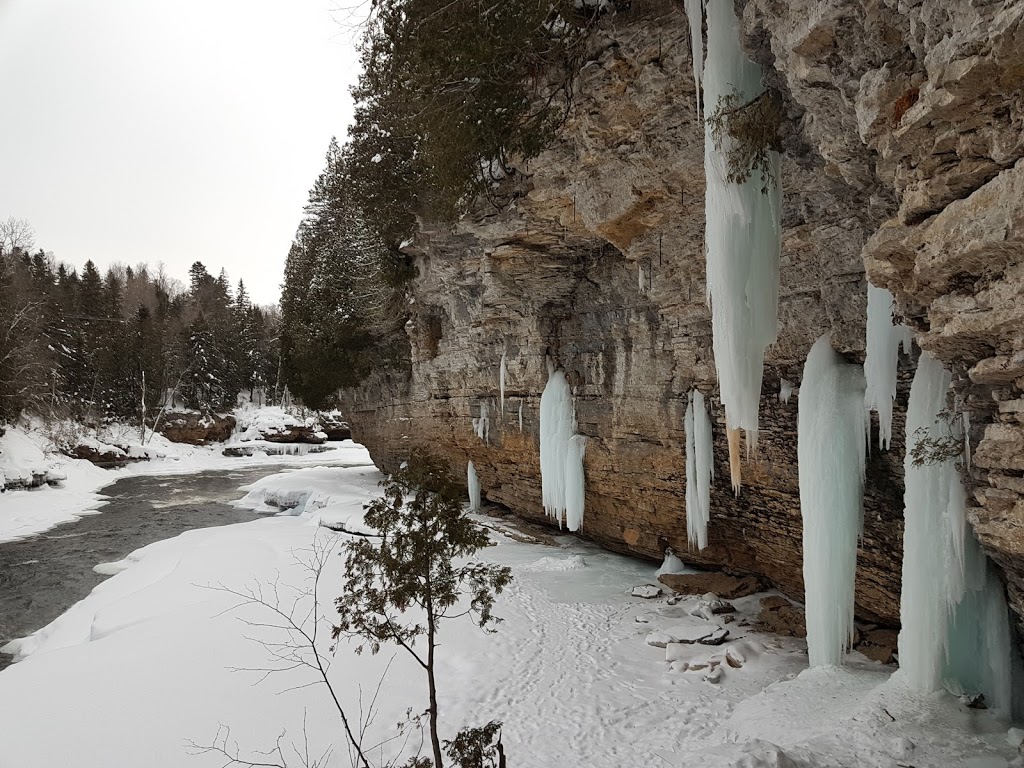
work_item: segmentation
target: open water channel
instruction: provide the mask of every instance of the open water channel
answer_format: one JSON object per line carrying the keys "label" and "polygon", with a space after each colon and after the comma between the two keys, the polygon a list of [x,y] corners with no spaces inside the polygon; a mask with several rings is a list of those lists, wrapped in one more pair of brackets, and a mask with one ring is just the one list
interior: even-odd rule
{"label": "open water channel", "polygon": [[[93,571],[96,564],[121,560],[136,549],[192,529],[249,521],[261,515],[228,504],[241,496],[239,487],[286,468],[276,464],[257,467],[203,472],[198,474],[123,478],[102,490],[109,501],[100,511],[30,538],[0,544],[0,644],[28,635],[49,623],[85,596],[106,577]],[[11,664],[11,656],[0,653],[0,670]]]}

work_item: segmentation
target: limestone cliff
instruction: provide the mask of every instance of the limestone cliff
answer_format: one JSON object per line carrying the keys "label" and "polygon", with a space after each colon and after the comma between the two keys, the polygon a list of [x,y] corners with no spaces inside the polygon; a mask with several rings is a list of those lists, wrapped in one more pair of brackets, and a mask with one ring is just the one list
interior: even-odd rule
{"label": "limestone cliff", "polygon": [[[482,201],[452,229],[424,227],[412,246],[418,274],[408,289],[410,368],[376,373],[362,388],[345,393],[354,435],[387,467],[421,443],[446,454],[459,471],[472,459],[488,500],[542,521],[537,415],[549,358],[565,371],[576,393],[580,433],[588,437],[586,460],[587,507],[581,534],[613,549],[658,559],[666,544],[690,562],[762,574],[790,594],[801,596],[801,532],[796,460],[797,391],[787,404],[778,398],[782,378],[798,385],[805,356],[816,337],[831,330],[834,347],[856,361],[863,359],[867,275],[896,294],[923,348],[936,352],[958,376],[975,437],[975,530],[1008,577],[1012,604],[1024,616],[1024,310],[1024,160],[1024,4],[1018,2],[870,0],[737,0],[746,47],[786,102],[779,343],[769,351],[762,394],[760,452],[744,463],[744,492],[736,499],[728,482],[728,454],[716,383],[704,274],[703,130],[698,117],[687,23],[681,2],[645,2],[605,20],[579,74],[576,103],[557,143],[504,184],[505,205]],[[857,607],[860,616],[893,625],[898,619],[902,510],[902,418],[913,364],[903,361],[892,450],[869,458],[864,536],[858,562]],[[687,393],[694,385],[710,396],[715,424],[716,472],[707,550],[689,552],[685,541],[683,416]],[[472,428],[484,407],[489,418],[489,441],[479,439]],[[507,360],[505,409],[499,401],[499,362]]]}

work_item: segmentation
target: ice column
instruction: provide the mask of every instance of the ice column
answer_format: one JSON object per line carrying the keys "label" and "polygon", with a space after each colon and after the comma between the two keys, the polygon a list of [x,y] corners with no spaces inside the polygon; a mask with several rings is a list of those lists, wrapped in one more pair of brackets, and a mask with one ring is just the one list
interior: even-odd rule
{"label": "ice column", "polygon": [[582,524],[585,498],[584,464],[585,438],[576,434],[576,420],[572,395],[563,371],[555,371],[549,363],[549,378],[540,401],[540,456],[542,479],[542,499],[547,514],[562,524],[563,516],[569,530],[578,530]]}
{"label": "ice column", "polygon": [[879,413],[879,448],[888,449],[891,441],[893,402],[895,398],[899,348],[902,343],[904,353],[909,353],[911,340],[909,328],[904,325],[893,325],[894,298],[888,290],[868,284],[867,317],[867,347],[864,368],[867,383],[865,397],[865,408]]}
{"label": "ice column", "polygon": [[803,523],[803,568],[808,651],[811,666],[839,665],[851,641],[854,624],[854,590],[858,538],[862,529],[866,438],[863,426],[864,377],[860,366],[846,364],[833,349],[827,333],[813,345],[804,368],[798,414],[798,457],[801,512]]}
{"label": "ice column", "polygon": [[[746,430],[748,451],[756,447],[759,404],[765,348],[776,341],[779,273],[781,199],[779,185],[780,167],[778,153],[769,152],[770,179],[759,170],[752,171],[745,182],[738,184],[729,181],[728,156],[734,141],[725,130],[717,145],[710,125],[705,123],[706,225],[707,296],[712,312],[713,347],[727,428]],[[707,60],[704,69],[704,107],[713,112],[733,100],[736,106],[749,103],[763,92],[761,69],[744,55],[739,43],[739,28],[731,0],[707,0],[706,9],[708,28]],[[738,487],[739,466],[731,468]]]}
{"label": "ice column", "polygon": [[714,475],[711,424],[705,404],[705,397],[695,388],[691,393],[685,416],[686,448],[686,510],[688,543],[702,551],[707,545],[707,528],[710,511],[710,488]]}
{"label": "ice column", "polygon": [[478,477],[473,462],[469,461],[467,467],[467,481],[470,504],[470,511],[477,512],[481,509],[481,489]]}

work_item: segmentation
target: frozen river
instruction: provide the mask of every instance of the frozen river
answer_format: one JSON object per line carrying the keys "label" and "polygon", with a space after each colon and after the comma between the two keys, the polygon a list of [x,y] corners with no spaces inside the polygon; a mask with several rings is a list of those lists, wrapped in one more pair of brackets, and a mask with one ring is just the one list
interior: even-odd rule
{"label": "frozen river", "polygon": [[[150,543],[173,537],[187,530],[243,522],[259,517],[256,513],[228,504],[241,496],[239,487],[281,470],[280,464],[186,475],[123,478],[109,486],[102,492],[110,500],[99,512],[32,537],[0,544],[0,644],[28,635],[49,623],[86,595],[106,577],[92,570],[96,564],[121,560],[131,552]],[[0,670],[11,664],[11,657],[0,652]],[[47,496],[39,494],[40,503],[45,503]]]}

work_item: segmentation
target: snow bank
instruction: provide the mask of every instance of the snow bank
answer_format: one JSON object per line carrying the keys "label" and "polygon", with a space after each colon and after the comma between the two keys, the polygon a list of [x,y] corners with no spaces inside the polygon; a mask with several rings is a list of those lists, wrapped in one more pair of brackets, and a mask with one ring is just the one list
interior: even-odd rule
{"label": "snow bank", "polygon": [[[189,474],[202,471],[254,466],[262,463],[296,466],[331,463],[372,466],[368,452],[361,446],[350,441],[334,443],[330,454],[284,455],[271,458],[257,450],[247,457],[227,457],[222,455],[223,445],[200,446],[172,443],[159,434],[147,434],[147,444],[141,445],[137,428],[129,425],[112,424],[98,431],[71,424],[44,425],[35,422],[30,428],[6,426],[6,433],[0,440],[0,462],[18,473],[32,469],[44,470],[60,487],[42,487],[32,490],[13,490],[0,494],[0,542],[14,540],[46,531],[60,524],[73,521],[84,515],[98,512],[105,502],[99,492],[103,487],[129,476]],[[116,447],[127,455],[147,458],[116,469],[102,469],[87,461],[68,457],[55,449],[54,443]]]}
{"label": "snow bank", "polygon": [[[243,406],[235,410],[236,425],[235,430],[228,444],[260,440],[266,435],[281,434],[294,427],[299,427],[315,429],[319,427],[318,417],[312,416],[301,419],[290,413],[282,407],[274,406],[255,407],[251,406]],[[327,437],[325,433],[316,432],[317,436]]]}

